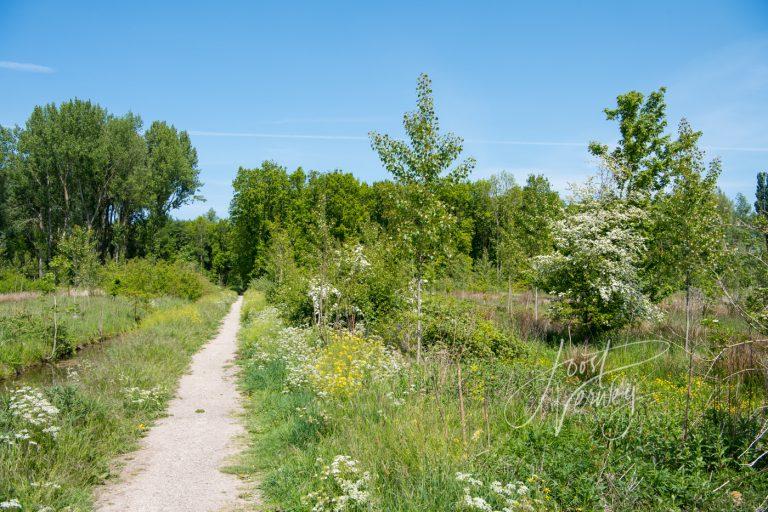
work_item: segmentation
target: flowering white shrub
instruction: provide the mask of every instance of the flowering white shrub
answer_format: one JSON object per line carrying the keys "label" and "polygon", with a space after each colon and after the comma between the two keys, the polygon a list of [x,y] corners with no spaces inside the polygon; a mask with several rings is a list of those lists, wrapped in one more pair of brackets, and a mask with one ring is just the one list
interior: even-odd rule
{"label": "flowering white shrub", "polygon": [[312,330],[292,327],[282,329],[277,339],[277,356],[284,362],[287,374],[286,381],[289,388],[298,388],[308,385],[312,376],[315,372],[315,362],[317,358],[317,340]]}
{"label": "flowering white shrub", "polygon": [[37,445],[33,438],[40,436],[44,438],[55,438],[61,428],[56,423],[60,411],[46,399],[40,391],[28,386],[24,386],[11,392],[8,409],[11,415],[25,427],[17,431],[13,436],[6,435],[1,439],[7,443],[12,444],[13,440],[26,441],[33,445]]}
{"label": "flowering white shrub", "polygon": [[[361,271],[367,269],[370,265],[369,261],[365,258],[364,249],[362,245],[358,244],[352,248],[347,257],[347,260],[352,268],[356,271]],[[339,252],[337,253],[341,259],[344,255]]]}
{"label": "flowering white shrub", "polygon": [[312,301],[314,318],[317,323],[324,323],[326,318],[338,308],[338,303],[341,293],[338,289],[329,284],[324,282],[315,277],[310,283],[308,294]]}
{"label": "flowering white shrub", "polygon": [[545,487],[539,490],[540,481],[535,475],[528,479],[528,485],[520,481],[505,483],[494,481],[488,485],[468,473],[456,472],[456,480],[464,485],[464,495],[459,507],[466,510],[479,510],[485,512],[541,511],[551,510],[545,506],[545,501],[549,501],[549,489]]}
{"label": "flowering white shrub", "polygon": [[551,254],[537,257],[535,261],[538,283],[556,297],[553,312],[556,317],[574,320],[583,326],[596,331],[613,329],[639,320],[656,318],[659,312],[642,290],[637,268],[641,253],[644,249],[644,241],[636,228],[643,216],[643,211],[618,201],[606,201],[587,199],[578,206],[578,210],[555,224],[554,231],[555,251]]}
{"label": "flowering white shrub", "polygon": [[312,505],[312,512],[337,512],[361,510],[367,509],[370,504],[370,473],[359,470],[359,462],[346,455],[336,455],[330,465],[325,465],[319,475],[316,475],[319,489],[305,496],[305,502]]}

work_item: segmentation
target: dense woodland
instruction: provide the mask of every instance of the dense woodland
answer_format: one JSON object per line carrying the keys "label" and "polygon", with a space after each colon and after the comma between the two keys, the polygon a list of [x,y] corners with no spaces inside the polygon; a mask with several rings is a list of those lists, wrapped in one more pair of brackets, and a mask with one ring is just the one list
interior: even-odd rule
{"label": "dense woodland", "polygon": [[[140,329],[151,328],[172,348],[188,323],[199,326],[193,344],[197,348],[234,297],[213,284],[246,292],[240,358],[254,445],[240,471],[259,473],[268,502],[283,510],[756,510],[768,503],[768,343],[768,174],[756,171],[755,197],[730,197],[717,187],[722,164],[699,148],[701,133],[685,119],[670,127],[664,90],[623,93],[603,112],[617,128],[617,141],[593,142],[585,149],[596,162],[594,176],[560,194],[543,175],[533,173],[519,182],[509,173],[473,180],[474,159],[463,155],[463,139],[440,130],[430,79],[424,74],[418,78],[416,109],[403,115],[404,140],[372,131],[370,141],[390,179],[364,183],[351,172],[291,170],[273,161],[238,170],[228,218],[211,213],[188,221],[173,218],[174,209],[201,198],[197,155],[187,133],[158,120],[145,129],[136,114],[117,115],[81,99],[36,108],[24,126],[0,130],[0,292],[41,291],[38,306],[8,307],[6,335],[24,322],[34,325],[37,346],[7,335],[0,368],[10,376],[28,364],[72,355],[58,338],[65,328],[84,341],[104,338],[104,307],[114,311],[105,328],[118,332],[138,328],[137,354],[152,346]],[[36,503],[86,503],[88,499],[26,488],[23,482],[50,470],[24,458],[22,452],[1,448],[0,467],[23,467],[26,472],[0,491]],[[119,406],[125,426],[161,415],[168,393],[132,386],[152,407]],[[97,290],[81,322],[80,309],[60,323],[56,288]],[[631,394],[631,403],[592,404],[581,393],[586,386]],[[88,489],[97,476],[80,477],[63,464],[55,469],[73,488]],[[87,465],[124,449],[114,446],[100,454],[80,453],[72,440],[69,446]],[[0,404],[0,424],[16,428],[16,418]],[[170,358],[178,375],[193,347]],[[550,394],[551,383],[566,395],[581,397],[574,402]],[[152,366],[153,380],[171,386],[169,378]],[[53,441],[44,456],[58,457]],[[95,419],[88,432],[106,428]]]}

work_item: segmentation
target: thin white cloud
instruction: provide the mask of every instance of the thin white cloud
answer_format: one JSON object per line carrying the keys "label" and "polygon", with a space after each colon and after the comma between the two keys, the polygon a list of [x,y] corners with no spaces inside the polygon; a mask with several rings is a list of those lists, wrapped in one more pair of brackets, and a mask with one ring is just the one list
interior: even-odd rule
{"label": "thin white cloud", "polygon": [[270,124],[351,124],[361,124],[366,123],[368,124],[380,122],[384,118],[370,117],[308,117],[306,118],[286,118],[271,122]]}
{"label": "thin white cloud", "polygon": [[559,146],[582,147],[586,147],[588,143],[582,142],[549,141],[532,141],[510,140],[496,140],[474,139],[465,139],[465,142],[480,144],[503,145],[539,146]]}
{"label": "thin white cloud", "polygon": [[296,139],[321,140],[368,140],[368,137],[364,136],[340,135],[304,134],[289,134],[267,133],[239,132],[200,131],[192,130],[188,132],[194,136],[221,137],[235,137],[258,138]]}
{"label": "thin white cloud", "polygon": [[[297,134],[268,133],[254,132],[232,132],[192,130],[188,132],[193,136],[214,137],[248,138],[289,139],[322,140],[369,140],[368,136],[355,135]],[[587,142],[551,141],[494,140],[480,139],[466,139],[465,142],[472,144],[507,145],[532,146],[557,146],[586,148]],[[703,149],[713,151],[756,152],[768,152],[768,147],[740,147],[718,146],[703,146]]]}
{"label": "thin white cloud", "polygon": [[24,63],[9,61],[0,61],[0,68],[2,68],[16,71],[36,73],[48,74],[56,72],[53,68],[46,66],[36,64],[28,63]]}

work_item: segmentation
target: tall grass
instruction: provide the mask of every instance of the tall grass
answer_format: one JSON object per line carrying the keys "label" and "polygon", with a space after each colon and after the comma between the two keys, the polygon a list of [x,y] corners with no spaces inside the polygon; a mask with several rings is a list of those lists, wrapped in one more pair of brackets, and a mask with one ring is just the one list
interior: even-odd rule
{"label": "tall grass", "polygon": [[[0,502],[17,500],[24,510],[91,510],[93,487],[111,475],[111,462],[116,455],[133,449],[152,421],[162,414],[180,376],[186,369],[193,353],[214,334],[235,296],[233,292],[220,292],[206,296],[194,303],[165,309],[149,317],[145,325],[106,344],[103,349],[85,352],[64,372],[56,373],[44,382],[39,382],[40,376],[29,376],[30,382],[5,383],[6,390],[0,396]],[[51,436],[16,413],[21,402],[54,407],[56,412],[47,420],[58,432]],[[17,389],[23,384],[31,384],[31,389]]]}
{"label": "tall grass", "polygon": [[[133,329],[136,325],[137,308],[135,303],[122,297],[89,296],[83,297],[60,296],[54,297],[49,295],[21,301],[0,303],[0,379],[11,377],[42,361],[51,361],[70,356],[79,348]],[[177,306],[185,301],[172,298],[159,298],[146,303],[142,308],[141,314]]]}
{"label": "tall grass", "polygon": [[[351,394],[334,396],[313,385],[312,372],[324,371],[318,363],[308,365],[308,383],[294,386],[296,365],[281,354],[280,344],[292,333],[270,309],[258,293],[248,292],[241,341],[242,385],[250,396],[248,416],[253,443],[239,470],[260,475],[265,500],[277,511],[331,510],[320,498],[336,495],[348,504],[339,510],[424,511],[483,510],[484,503],[499,511],[504,499],[494,482],[526,491],[516,498],[520,510],[606,510],[617,511],[660,510],[726,511],[758,508],[768,492],[765,464],[748,467],[744,451],[753,457],[761,451],[747,449],[760,430],[760,423],[734,414],[731,431],[722,431],[724,411],[708,401],[709,384],[696,380],[692,406],[698,418],[685,445],[680,440],[685,388],[659,376],[678,372],[679,355],[670,353],[667,365],[650,364],[652,378],[634,379],[630,371],[605,378],[604,385],[632,383],[636,393],[631,410],[626,402],[599,406],[576,402],[566,409],[567,401],[590,377],[584,373],[569,374],[565,364],[552,373],[558,347],[531,339],[528,354],[508,363],[490,359],[464,359],[448,352],[433,350],[422,365],[406,359],[400,371],[384,379],[367,380]],[[348,456],[371,475],[364,488],[371,498],[364,502],[350,501],[343,486],[328,484],[329,463],[340,456]],[[614,369],[656,354],[654,347],[638,345],[616,352],[606,364]],[[320,344],[317,349],[326,364],[329,355],[340,353],[337,368],[344,368],[348,353],[333,351]],[[582,355],[567,350],[560,358],[577,362]],[[552,375],[551,388],[543,375]]]}

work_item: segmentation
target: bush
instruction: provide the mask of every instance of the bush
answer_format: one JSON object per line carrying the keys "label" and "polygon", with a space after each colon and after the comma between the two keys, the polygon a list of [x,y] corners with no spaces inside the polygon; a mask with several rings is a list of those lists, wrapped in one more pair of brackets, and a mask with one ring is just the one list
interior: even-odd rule
{"label": "bush", "polygon": [[13,269],[8,268],[4,269],[0,269],[0,293],[14,293],[32,291],[48,291],[49,284],[43,280],[34,280],[30,279],[20,272]]}
{"label": "bush", "polygon": [[292,323],[299,324],[310,323],[313,311],[312,302],[309,295],[309,282],[303,274],[297,272],[297,274],[294,279],[286,280],[279,284],[262,281],[261,285],[266,286],[267,290],[267,297],[271,302],[279,304],[280,310],[284,317]]}
{"label": "bush", "polygon": [[444,295],[428,295],[423,306],[423,331],[422,342],[425,347],[443,345],[462,355],[473,357],[497,357],[510,360],[518,357],[525,352],[523,343],[498,329],[494,323],[483,317],[478,307],[471,302]]}
{"label": "bush", "polygon": [[163,261],[151,261],[143,259],[135,259],[119,265],[113,264],[107,267],[103,281],[104,288],[112,295],[120,295],[143,299],[165,296],[173,296],[189,300],[195,300],[212,290],[213,286],[207,279],[198,273],[189,265],[179,262],[171,263]]}

